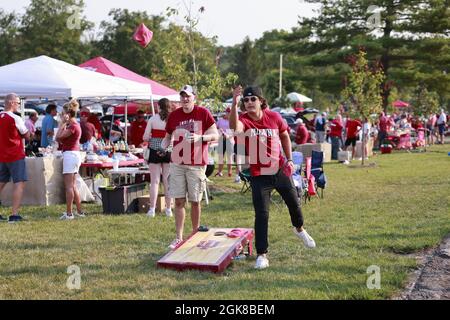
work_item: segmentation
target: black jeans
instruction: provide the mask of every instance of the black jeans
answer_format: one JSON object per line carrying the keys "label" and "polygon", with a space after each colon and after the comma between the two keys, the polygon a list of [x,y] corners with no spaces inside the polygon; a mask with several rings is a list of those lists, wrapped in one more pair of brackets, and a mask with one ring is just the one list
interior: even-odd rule
{"label": "black jeans", "polygon": [[297,191],[291,178],[287,177],[281,170],[275,175],[251,177],[251,181],[253,202],[255,213],[255,233],[257,254],[264,254],[268,252],[268,228],[269,216],[270,198],[271,194],[274,189],[279,193],[288,207],[291,218],[292,225],[297,228],[303,227],[303,218]]}

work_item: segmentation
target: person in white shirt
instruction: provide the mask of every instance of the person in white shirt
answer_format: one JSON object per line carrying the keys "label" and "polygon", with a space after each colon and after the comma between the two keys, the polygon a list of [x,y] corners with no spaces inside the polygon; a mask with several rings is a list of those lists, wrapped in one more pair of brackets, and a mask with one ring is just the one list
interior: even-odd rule
{"label": "person in white shirt", "polygon": [[444,144],[444,140],[445,132],[446,127],[447,117],[443,108],[442,110],[441,108],[441,112],[439,117],[437,121],[438,128],[439,134],[439,139],[438,143],[443,144]]}
{"label": "person in white shirt", "polygon": [[161,147],[161,143],[166,134],[166,121],[169,115],[171,108],[171,104],[169,100],[165,98],[158,101],[159,109],[159,113],[151,117],[147,123],[146,129],[142,140],[148,142],[149,154],[148,161],[151,178],[149,205],[147,216],[153,218],[156,214],[156,205],[160,180],[162,174],[165,196],[165,205],[166,203],[165,213],[168,218],[173,216],[171,208],[172,200],[169,196],[168,191],[168,182],[171,154]]}

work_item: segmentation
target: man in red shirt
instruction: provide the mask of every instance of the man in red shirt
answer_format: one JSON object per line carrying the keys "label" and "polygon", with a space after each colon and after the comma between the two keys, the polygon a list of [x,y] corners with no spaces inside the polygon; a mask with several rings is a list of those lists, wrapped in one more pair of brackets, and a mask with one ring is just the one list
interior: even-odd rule
{"label": "man in red shirt", "polygon": [[[0,194],[8,182],[12,179],[14,184],[13,195],[12,215],[8,218],[10,223],[22,221],[22,217],[18,214],[27,177],[23,139],[30,140],[30,134],[22,119],[14,114],[19,109],[20,103],[19,97],[15,94],[8,94],[5,99],[5,107],[4,112],[0,112]],[[0,221],[6,220],[0,216]]]}
{"label": "man in red shirt", "polygon": [[295,139],[295,143],[298,145],[307,144],[310,137],[310,135],[307,128],[302,119],[297,119],[296,122],[296,123],[300,124],[298,125]]}
{"label": "man in red shirt", "polygon": [[91,141],[92,137],[96,137],[96,129],[94,125],[88,121],[89,116],[90,116],[89,112],[83,111],[80,114],[80,122],[81,132],[80,143],[83,144]]}
{"label": "man in red shirt", "polygon": [[330,135],[332,147],[332,154],[331,156],[332,160],[338,160],[338,152],[340,149],[342,145],[342,132],[343,128],[342,123],[342,117],[343,116],[339,115],[337,117],[330,122]]}
{"label": "man in red shirt", "polygon": [[356,145],[358,133],[362,127],[362,125],[360,121],[356,119],[354,119],[348,118],[346,125],[347,133],[347,138],[345,142],[345,146],[347,150],[350,145],[352,145],[352,159],[354,159],[356,150]]}
{"label": "man in red shirt", "polygon": [[130,140],[131,144],[138,148],[142,146],[144,133],[147,125],[147,121],[145,119],[145,112],[141,110],[138,110],[137,113],[136,120],[131,123],[131,129],[130,127],[131,134],[131,138]]}
{"label": "man in red shirt", "polygon": [[92,124],[93,124],[96,130],[96,139],[98,139],[98,140],[102,138],[102,125],[96,113],[91,113],[88,111],[89,116],[87,121]]}
{"label": "man in red shirt", "polygon": [[[243,92],[243,96],[241,100],[242,87],[238,86],[233,93],[233,102],[230,117],[230,128],[234,130],[239,139],[244,139],[250,164],[252,195],[255,212],[255,230],[257,257],[255,269],[264,269],[270,265],[266,255],[268,251],[268,228],[270,199],[272,191],[276,189],[280,194],[288,207],[294,232],[304,243],[309,248],[315,248],[315,242],[303,228],[303,217],[296,189],[291,176],[295,170],[292,158],[292,147],[287,124],[278,113],[270,111],[259,87],[247,87]],[[238,117],[237,106],[242,101],[247,112]],[[284,152],[287,159],[282,155],[281,148]]]}
{"label": "man in red shirt", "polygon": [[166,135],[160,146],[164,149],[168,148],[173,141],[173,148],[169,172],[169,193],[171,197],[175,199],[175,210],[176,238],[168,248],[175,249],[183,242],[183,234],[185,215],[186,194],[188,194],[188,199],[191,204],[191,215],[193,234],[197,231],[200,225],[201,205],[202,196],[206,186],[206,177],[205,172],[208,161],[208,142],[218,141],[219,137],[218,131],[213,117],[207,109],[194,105],[195,97],[194,89],[190,85],[186,85],[180,92],[181,107],[170,113],[166,125]]}

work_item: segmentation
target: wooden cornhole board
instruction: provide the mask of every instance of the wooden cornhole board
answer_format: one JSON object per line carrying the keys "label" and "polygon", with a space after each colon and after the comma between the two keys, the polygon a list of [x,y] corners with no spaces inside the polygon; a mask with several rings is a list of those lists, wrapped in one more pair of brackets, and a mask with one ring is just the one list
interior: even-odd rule
{"label": "wooden cornhole board", "polygon": [[[234,257],[240,254],[247,245],[248,247],[248,254],[252,255],[252,242],[254,235],[253,229],[248,229],[238,228],[244,231],[241,237],[235,238],[231,238],[226,235],[234,229],[217,228],[213,228],[206,232],[198,232],[188,239],[180,246],[166,255],[157,262],[158,267],[175,269],[180,271],[190,269],[215,272],[217,273],[222,272],[228,267]],[[218,232],[224,232],[227,234],[218,236],[214,234]]]}

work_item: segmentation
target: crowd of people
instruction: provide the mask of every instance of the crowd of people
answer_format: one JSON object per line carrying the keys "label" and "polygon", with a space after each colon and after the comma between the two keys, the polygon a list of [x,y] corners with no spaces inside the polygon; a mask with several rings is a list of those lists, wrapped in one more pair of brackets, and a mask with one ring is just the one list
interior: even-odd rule
{"label": "crowd of people", "polygon": [[[444,108],[437,114],[432,114],[427,118],[423,118],[407,113],[395,113],[388,115],[384,112],[380,113],[377,117],[372,119],[362,118],[352,118],[344,114],[339,113],[334,117],[329,117],[325,111],[312,119],[310,125],[309,129],[302,119],[297,119],[298,126],[295,137],[295,143],[298,145],[309,143],[320,143],[327,142],[332,144],[332,152],[331,159],[338,160],[338,151],[351,149],[352,153],[352,159],[355,158],[356,145],[357,141],[364,141],[368,142],[371,137],[373,139],[375,148],[380,148],[384,144],[391,144],[396,139],[389,139],[389,137],[394,136],[396,131],[409,133],[414,132],[415,142],[409,147],[413,148],[435,144],[444,144],[445,135],[448,127],[449,119],[449,115],[445,113]],[[367,158],[367,142],[365,148],[365,154]]]}
{"label": "crowd of people", "polygon": [[[314,248],[317,244],[304,228],[304,220],[296,188],[292,179],[295,168],[292,157],[292,146],[287,123],[280,114],[270,110],[260,88],[251,86],[244,89],[240,86],[234,89],[232,106],[226,109],[224,115],[216,121],[208,109],[196,105],[196,94],[193,86],[187,85],[180,90],[180,105],[165,99],[158,100],[158,113],[146,120],[146,111],[138,111],[130,127],[129,144],[149,149],[146,159],[150,173],[149,204],[148,217],[155,218],[159,184],[163,184],[166,201],[165,214],[169,217],[175,216],[175,238],[169,246],[173,251],[184,242],[185,204],[190,203],[192,234],[199,230],[201,217],[201,203],[206,186],[206,168],[209,163],[209,148],[212,143],[218,144],[219,164],[216,178],[224,177],[225,161],[227,177],[233,177],[233,164],[236,168],[235,182],[240,182],[240,172],[244,163],[248,164],[251,177],[253,206],[255,214],[255,230],[257,257],[255,268],[262,269],[269,267],[268,252],[268,230],[270,199],[273,189],[280,194],[288,209],[294,233],[309,248]],[[5,111],[0,113],[0,147],[3,151],[0,155],[0,194],[10,179],[14,183],[12,211],[8,222],[17,222],[23,220],[19,213],[22,195],[27,178],[24,140],[35,142],[31,147],[58,147],[63,156],[63,171],[66,200],[66,210],[60,218],[64,220],[73,220],[75,216],[85,217],[76,183],[81,163],[80,151],[83,145],[106,139],[109,144],[124,139],[124,130],[119,123],[112,123],[107,134],[97,118],[73,99],[64,105],[59,120],[55,120],[57,105],[48,104],[40,133],[35,128],[36,116],[32,115],[25,123],[16,113],[21,102],[17,95],[11,94],[5,98]],[[314,142],[330,142],[332,146],[332,159],[338,159],[338,151],[352,147],[352,156],[355,157],[355,147],[358,140],[373,138],[380,148],[393,129],[423,131],[423,143],[443,143],[449,116],[442,110],[439,115],[432,115],[426,120],[406,114],[394,114],[390,116],[382,112],[374,122],[367,119],[352,119],[344,114],[331,118],[325,112],[318,114],[308,126],[301,119],[297,119],[298,127],[295,138],[296,145]],[[1,216],[0,220],[7,220]]]}

